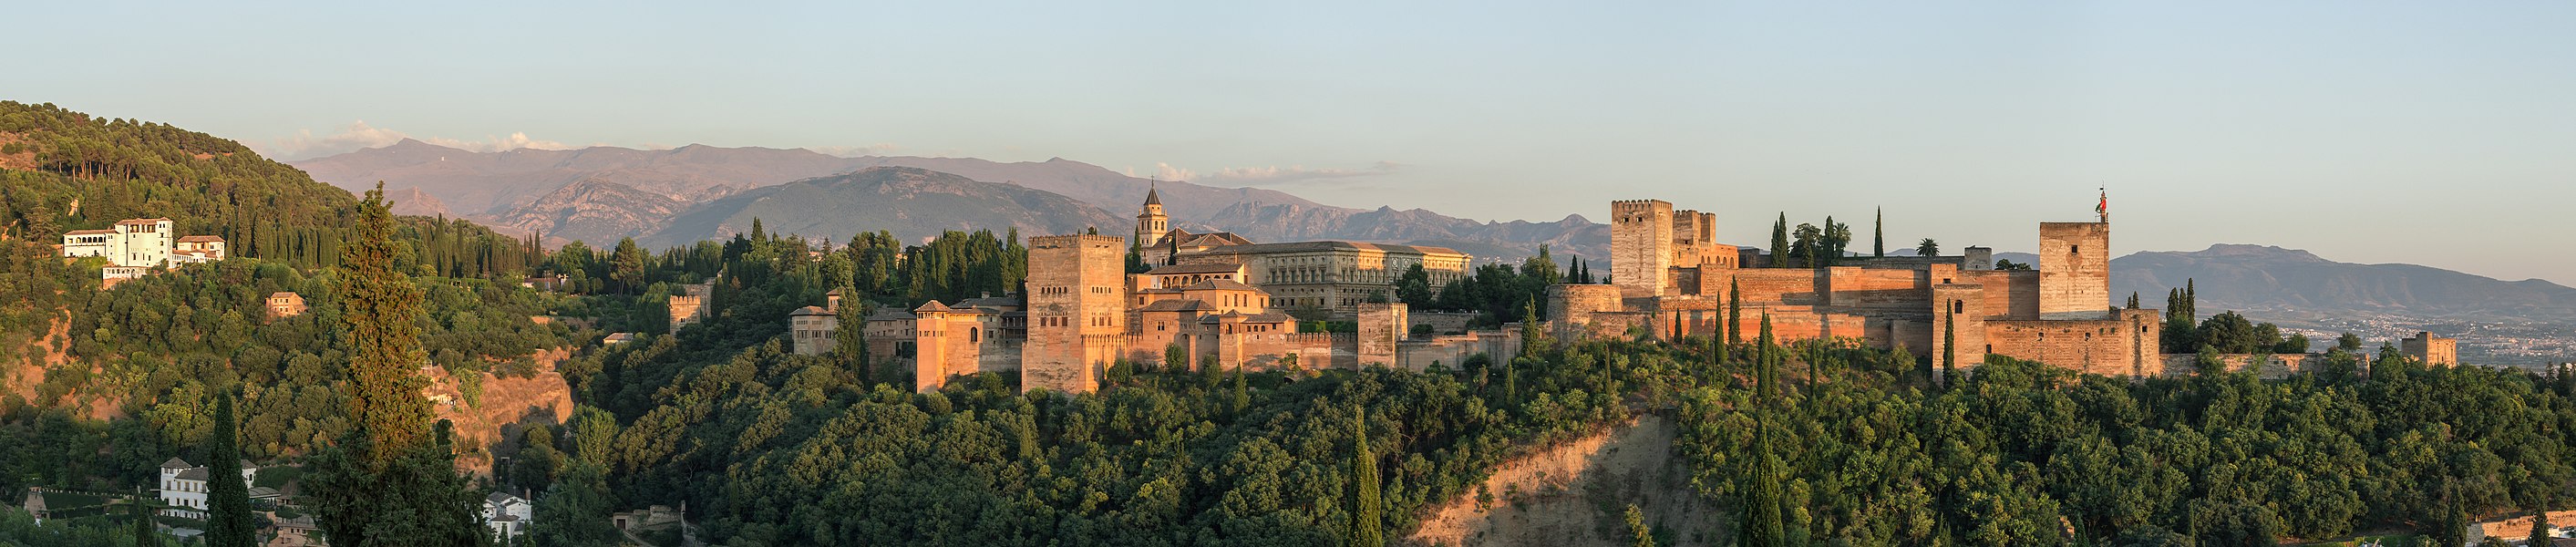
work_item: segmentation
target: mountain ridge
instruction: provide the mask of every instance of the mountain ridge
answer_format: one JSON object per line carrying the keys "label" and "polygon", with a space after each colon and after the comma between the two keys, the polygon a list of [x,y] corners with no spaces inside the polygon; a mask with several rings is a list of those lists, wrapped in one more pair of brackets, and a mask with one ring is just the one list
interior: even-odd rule
{"label": "mountain ridge", "polygon": [[813,178],[751,189],[697,205],[665,221],[666,226],[636,239],[653,247],[681,245],[703,240],[719,240],[748,231],[757,218],[768,232],[842,241],[861,231],[891,231],[901,240],[917,242],[950,231],[1018,229],[1025,236],[1072,233],[1095,227],[1123,229],[1127,221],[1064,196],[1019,186],[978,181],[950,173],[910,167],[874,167],[851,173]]}
{"label": "mountain ridge", "polygon": [[[694,206],[749,189],[877,167],[911,167],[956,174],[976,181],[1015,185],[1062,195],[1126,219],[1150,190],[1158,192],[1176,227],[1242,232],[1263,241],[1335,239],[1417,244],[1446,243],[1489,250],[1479,258],[1508,260],[1535,253],[1538,245],[1553,245],[1557,253],[1607,257],[1607,228],[1576,215],[1555,222],[1483,221],[1450,217],[1426,210],[1361,209],[1326,205],[1277,190],[1251,187],[1230,188],[1133,177],[1090,164],[1059,157],[1040,162],[1002,162],[973,158],[894,156],[837,157],[805,149],[733,148],[694,144],[662,151],[600,146],[570,150],[521,149],[502,152],[475,152],[406,139],[391,145],[295,162],[318,179],[349,189],[384,180],[391,191],[418,188],[446,202],[455,214],[486,220],[527,217],[520,211],[557,189],[581,180],[599,180],[666,195]],[[607,236],[618,228],[584,229],[559,225],[556,233],[581,232]],[[1124,222],[1102,230],[1124,236],[1130,230]],[[800,224],[804,219],[778,218],[773,223]],[[629,230],[620,236],[650,236]]]}

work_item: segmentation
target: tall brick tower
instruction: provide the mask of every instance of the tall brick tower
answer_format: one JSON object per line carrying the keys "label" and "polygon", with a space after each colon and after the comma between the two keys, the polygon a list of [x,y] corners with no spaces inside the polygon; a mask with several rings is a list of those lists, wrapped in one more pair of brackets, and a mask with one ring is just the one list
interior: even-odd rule
{"label": "tall brick tower", "polygon": [[1675,219],[1673,205],[1660,200],[1622,200],[1612,202],[1612,280],[1624,298],[1661,296],[1665,294],[1668,268],[1672,265]]}
{"label": "tall brick tower", "polygon": [[2078,319],[2107,317],[2111,305],[2108,273],[2109,251],[2108,247],[2109,227],[2108,222],[2047,222],[2040,225],[2039,269],[2040,273],[2039,310],[2043,319]]}
{"label": "tall brick tower", "polygon": [[1022,389],[1044,389],[1065,393],[1095,392],[1100,372],[1124,352],[1127,288],[1124,273],[1125,241],[1112,236],[1068,235],[1031,238],[1028,248],[1027,340],[1022,357]]}
{"label": "tall brick tower", "polygon": [[1141,211],[1137,218],[1134,239],[1139,246],[1149,247],[1157,244],[1162,236],[1169,232],[1168,219],[1159,198],[1158,189],[1150,189]]}

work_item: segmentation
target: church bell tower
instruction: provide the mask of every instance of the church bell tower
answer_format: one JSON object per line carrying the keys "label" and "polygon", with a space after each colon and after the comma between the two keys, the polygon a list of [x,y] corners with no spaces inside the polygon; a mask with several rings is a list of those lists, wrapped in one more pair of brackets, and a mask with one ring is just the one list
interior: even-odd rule
{"label": "church bell tower", "polygon": [[1140,213],[1137,217],[1134,240],[1139,246],[1150,247],[1160,243],[1160,239],[1169,232],[1168,219],[1159,200],[1158,189],[1150,189]]}

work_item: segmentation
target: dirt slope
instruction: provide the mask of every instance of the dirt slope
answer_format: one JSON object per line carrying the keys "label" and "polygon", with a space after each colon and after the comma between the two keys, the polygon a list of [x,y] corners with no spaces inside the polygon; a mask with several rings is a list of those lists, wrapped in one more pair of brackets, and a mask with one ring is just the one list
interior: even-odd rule
{"label": "dirt slope", "polygon": [[556,364],[569,357],[569,350],[558,349],[539,352],[536,357],[539,372],[533,378],[511,377],[503,378],[481,373],[480,405],[467,405],[455,378],[438,366],[425,369],[432,383],[425,393],[435,399],[443,396],[446,403],[433,403],[438,418],[453,421],[459,447],[472,447],[457,458],[458,469],[488,475],[491,464],[490,447],[502,440],[512,438],[521,426],[535,423],[558,424],[569,418],[574,406],[568,386],[556,369]]}
{"label": "dirt slope", "polygon": [[1632,502],[1645,511],[1649,525],[1659,528],[1658,545],[1708,545],[1714,537],[1716,507],[1691,490],[1685,465],[1671,454],[1675,428],[1669,418],[1649,415],[1625,425],[1505,464],[1475,491],[1431,509],[1419,528],[1404,536],[1407,544],[1554,547],[1622,546],[1631,544],[1623,513]]}

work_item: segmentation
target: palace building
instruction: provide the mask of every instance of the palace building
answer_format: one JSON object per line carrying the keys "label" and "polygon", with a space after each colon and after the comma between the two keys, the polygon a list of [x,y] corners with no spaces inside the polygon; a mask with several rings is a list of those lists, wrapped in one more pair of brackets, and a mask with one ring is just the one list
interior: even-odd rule
{"label": "palace building", "polygon": [[[1653,337],[1708,336],[1720,333],[1731,303],[1743,309],[1737,329],[1748,339],[1768,314],[1780,339],[1853,338],[1882,349],[1899,347],[1969,370],[1993,353],[2098,374],[2137,377],[2161,375],[2166,367],[2159,346],[2163,318],[2157,310],[2114,308],[2108,285],[2110,225],[2106,215],[2098,222],[2050,222],[2039,225],[2040,258],[2037,270],[1994,270],[1987,256],[1846,258],[1848,264],[1821,268],[1747,268],[1747,253],[1712,240],[1715,214],[1682,210],[1657,199],[1612,202],[1612,285],[1559,285],[1550,288],[1549,304],[1558,336],[1606,336],[1638,331]],[[1728,302],[1730,291],[1741,293],[1741,302]]]}
{"label": "palace building", "polygon": [[[1259,244],[1230,233],[1195,233],[1169,227],[1157,190],[1149,193],[1135,233],[1150,268],[1138,274],[1126,270],[1128,239],[1090,234],[1031,237],[1024,294],[990,296],[877,311],[865,318],[862,332],[872,361],[910,367],[917,392],[938,391],[956,376],[986,372],[1018,375],[1022,388],[1082,394],[1097,390],[1110,368],[1120,362],[1179,369],[1311,369],[1383,366],[1422,369],[1439,363],[1457,367],[1475,354],[1506,361],[1519,351],[1518,330],[1457,331],[1414,336],[1414,318],[1403,304],[1387,303],[1402,272],[1422,264],[1435,287],[1463,276],[1470,257],[1451,249],[1335,241]],[[838,297],[828,295],[826,306],[801,309],[790,316],[797,354],[826,354],[837,326]],[[1292,311],[1346,319],[1356,324],[1355,332],[1301,332]]]}

